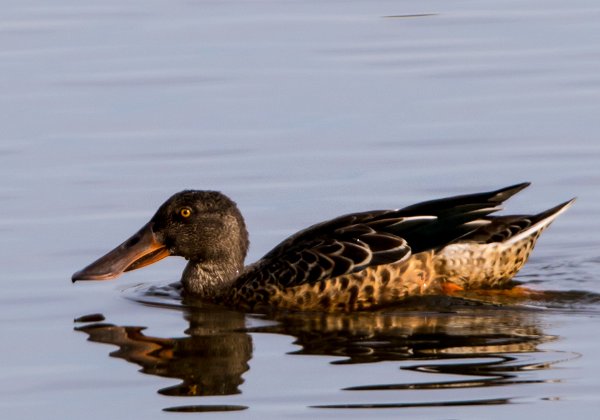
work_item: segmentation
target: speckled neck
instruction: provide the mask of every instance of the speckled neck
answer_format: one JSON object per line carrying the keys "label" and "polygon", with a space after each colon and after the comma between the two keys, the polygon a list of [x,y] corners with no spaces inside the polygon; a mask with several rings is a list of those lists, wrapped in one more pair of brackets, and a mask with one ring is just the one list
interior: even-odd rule
{"label": "speckled neck", "polygon": [[182,282],[185,292],[192,294],[197,297],[208,300],[216,300],[225,295],[230,290],[232,285],[243,269],[243,262],[232,261],[222,261],[218,263],[214,262],[198,261],[191,260],[187,265],[182,275]]}

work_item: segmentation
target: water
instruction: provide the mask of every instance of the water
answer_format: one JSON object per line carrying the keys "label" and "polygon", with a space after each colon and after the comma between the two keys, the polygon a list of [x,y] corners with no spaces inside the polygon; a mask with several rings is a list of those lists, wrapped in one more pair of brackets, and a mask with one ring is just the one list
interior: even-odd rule
{"label": "water", "polygon": [[[2,365],[0,387],[1,418],[160,418],[181,415],[169,411],[205,411],[198,416],[248,418],[478,418],[594,416],[600,406],[600,344],[595,333],[598,329],[600,173],[600,77],[600,7],[593,1],[417,2],[373,1],[166,1],[42,2],[3,2],[0,20],[0,228]],[[496,188],[528,180],[534,184],[509,202],[510,212],[536,212],[577,196],[578,202],[545,233],[518,279],[534,289],[557,291],[551,301],[478,307],[435,302],[428,307],[341,316],[246,315],[200,304],[182,305],[167,285],[177,280],[185,262],[172,258],[116,281],[71,285],[70,275],[136,231],[169,195],[184,188],[220,189],[239,203],[251,233],[250,261],[257,259],[286,236],[310,224],[352,211],[398,207],[425,199]]]}

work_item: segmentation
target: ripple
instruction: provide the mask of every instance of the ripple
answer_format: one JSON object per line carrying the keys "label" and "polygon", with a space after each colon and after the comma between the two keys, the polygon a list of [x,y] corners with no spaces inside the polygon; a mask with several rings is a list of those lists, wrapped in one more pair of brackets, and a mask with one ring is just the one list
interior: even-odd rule
{"label": "ripple", "polygon": [[105,320],[104,314],[96,313],[94,314],[85,315],[75,318],[74,321],[76,323],[82,323],[97,322],[101,322]]}
{"label": "ripple", "polygon": [[147,284],[140,284],[132,286],[122,290],[124,297],[128,299],[145,305],[162,307],[167,308],[184,308],[185,306],[182,302],[182,298],[181,294],[182,288],[181,283],[177,282],[162,286]]}
{"label": "ripple", "polygon": [[518,376],[522,372],[547,369],[556,364],[581,357],[580,354],[574,353],[552,352],[541,352],[533,354],[493,355],[483,357],[485,361],[474,361],[471,355],[464,359],[459,358],[450,360],[444,363],[433,363],[419,364],[401,368],[417,372],[467,376],[477,376],[473,379],[428,382],[363,385],[344,388],[343,391],[380,391],[403,390],[432,390],[489,387],[554,383],[558,381],[551,379],[534,379]]}
{"label": "ripple", "polygon": [[236,405],[187,405],[185,406],[181,406],[165,408],[162,411],[171,412],[219,412],[240,411],[248,409],[248,406]]}
{"label": "ripple", "polygon": [[426,402],[418,403],[390,403],[344,404],[319,405],[311,406],[311,408],[334,409],[379,409],[402,408],[435,407],[466,406],[495,405],[499,405],[512,403],[512,400],[508,398],[498,398],[494,399],[467,400],[457,401]]}

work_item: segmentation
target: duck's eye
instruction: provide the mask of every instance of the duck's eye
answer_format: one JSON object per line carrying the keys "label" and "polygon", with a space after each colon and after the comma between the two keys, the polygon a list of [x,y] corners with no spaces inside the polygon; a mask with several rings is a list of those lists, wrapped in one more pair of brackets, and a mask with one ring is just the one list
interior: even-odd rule
{"label": "duck's eye", "polygon": [[184,207],[179,210],[179,215],[184,218],[187,218],[191,216],[192,212],[192,210],[191,209],[187,207]]}

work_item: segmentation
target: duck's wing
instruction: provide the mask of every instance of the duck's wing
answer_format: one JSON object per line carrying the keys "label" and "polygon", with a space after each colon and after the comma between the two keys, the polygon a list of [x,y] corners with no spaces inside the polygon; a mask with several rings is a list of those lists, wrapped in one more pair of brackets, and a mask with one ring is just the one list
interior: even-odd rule
{"label": "duck's wing", "polygon": [[484,217],[500,209],[499,204],[529,184],[521,184],[491,192],[459,196],[425,202],[397,210],[385,210],[350,214],[312,226],[292,236],[281,243],[239,277],[237,286],[258,282],[270,282],[282,287],[291,287],[307,283],[312,284],[325,279],[356,272],[371,266],[400,262],[409,258],[412,253],[439,248],[489,223]]}
{"label": "duck's wing", "polygon": [[[398,217],[391,214],[387,218],[342,225],[331,230],[324,230],[324,226],[315,227],[316,232],[307,232],[303,238],[286,241],[269,253],[253,267],[251,277],[271,280],[281,286],[289,287],[307,283],[311,284],[325,279],[355,272],[371,266],[401,261],[411,256],[411,249],[407,241],[395,232],[403,230],[415,229],[422,225],[430,224],[436,220],[436,216]],[[348,221],[355,218],[349,216]],[[338,225],[339,219],[334,224]]]}
{"label": "duck's wing", "polygon": [[462,195],[423,202],[406,207],[400,210],[403,215],[410,216],[418,214],[430,214],[438,217],[438,222],[427,229],[423,229],[418,232],[419,238],[408,237],[409,243],[414,243],[413,252],[418,252],[426,250],[439,248],[476,231],[480,231],[492,223],[494,217],[488,215],[502,209],[501,204],[506,200],[530,185],[528,182],[514,185],[490,192]]}

